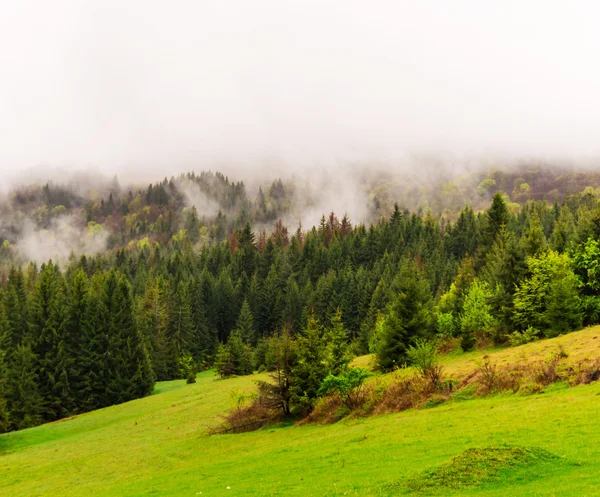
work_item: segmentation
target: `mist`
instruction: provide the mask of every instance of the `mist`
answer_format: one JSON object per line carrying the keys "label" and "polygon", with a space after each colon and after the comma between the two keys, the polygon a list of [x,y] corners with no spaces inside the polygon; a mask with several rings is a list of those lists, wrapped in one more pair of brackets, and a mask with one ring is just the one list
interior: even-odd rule
{"label": "mist", "polygon": [[600,128],[600,70],[595,62],[600,39],[596,24],[600,9],[596,2],[531,1],[484,2],[472,1],[377,2],[339,1],[180,1],[169,4],[155,1],[103,2],[64,0],[49,3],[40,1],[4,2],[0,8],[0,168],[12,178],[32,170],[91,169],[122,178],[159,177],[191,169],[220,169],[250,179],[258,173],[343,170],[349,162],[381,163],[400,172],[414,167],[413,156],[426,154],[456,161],[493,157],[503,159],[524,156],[582,159],[600,156],[596,130]]}

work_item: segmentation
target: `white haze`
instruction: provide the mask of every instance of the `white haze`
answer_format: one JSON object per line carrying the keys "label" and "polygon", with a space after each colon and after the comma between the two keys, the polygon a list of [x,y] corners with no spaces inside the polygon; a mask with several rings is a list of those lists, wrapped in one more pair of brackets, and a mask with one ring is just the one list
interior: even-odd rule
{"label": "white haze", "polygon": [[89,170],[125,181],[156,180],[185,170],[219,169],[254,186],[266,178],[295,175],[307,181],[326,201],[297,216],[313,219],[330,210],[361,220],[366,203],[358,176],[346,174],[350,164],[381,168],[389,173],[410,173],[424,181],[441,168],[489,161],[498,164],[523,156],[560,160],[589,160],[600,156],[600,66],[598,62],[600,4],[594,1],[510,0],[495,3],[478,0],[370,1],[214,0],[161,2],[154,0],[75,0],[0,2],[0,170],[22,182],[34,177],[61,176],[65,170]]}
{"label": "white haze", "polygon": [[48,229],[38,229],[33,221],[25,220],[22,233],[16,245],[17,251],[23,256],[26,261],[33,260],[41,262],[51,259],[61,264],[65,264],[72,253],[76,255],[83,254],[92,255],[106,249],[108,234],[103,228],[96,231],[81,228],[81,222],[74,216],[64,215],[52,220]]}
{"label": "white haze", "polygon": [[207,197],[205,193],[201,191],[200,187],[194,183],[187,182],[182,184],[180,188],[185,197],[186,205],[189,207],[195,207],[199,218],[205,217],[211,218],[218,214],[219,208],[218,203]]}

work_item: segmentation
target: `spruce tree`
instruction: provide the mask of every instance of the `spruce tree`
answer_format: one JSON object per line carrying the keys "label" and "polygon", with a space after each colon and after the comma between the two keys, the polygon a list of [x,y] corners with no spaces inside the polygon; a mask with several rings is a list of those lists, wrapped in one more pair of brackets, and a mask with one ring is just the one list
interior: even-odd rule
{"label": "spruce tree", "polygon": [[88,278],[83,270],[79,269],[74,275],[66,304],[66,312],[64,326],[64,349],[69,359],[67,367],[67,373],[74,404],[73,409],[75,413],[81,410],[81,404],[83,400],[82,392],[84,379],[82,375],[83,368],[82,359],[82,353],[83,337],[82,335],[83,323],[86,307],[88,286]]}
{"label": "spruce tree", "polygon": [[111,356],[115,359],[114,364],[115,368],[107,386],[114,403],[118,403],[145,396],[151,393],[154,385],[154,379],[143,337],[137,328],[133,316],[133,305],[131,297],[130,286],[125,276],[121,275],[118,280],[113,299],[113,305],[120,310],[112,313],[110,326],[111,334],[110,340]]}
{"label": "spruce tree", "polygon": [[203,284],[199,277],[194,277],[191,281],[189,287],[190,289],[189,294],[191,315],[193,327],[193,334],[192,343],[190,348],[196,364],[200,366],[208,362],[212,357],[214,353],[214,344],[209,333],[207,324],[205,299],[203,291]]}
{"label": "spruce tree", "polygon": [[390,370],[405,363],[407,359],[406,354],[408,347],[417,338],[426,336],[430,329],[432,320],[431,309],[431,297],[429,287],[415,261],[411,259],[405,259],[401,264],[400,271],[394,282],[393,287],[397,293],[389,306],[387,314],[383,322],[383,334],[377,354],[377,360],[381,368],[385,370]]}
{"label": "spruce tree", "polygon": [[236,371],[234,360],[232,355],[230,346],[228,345],[219,344],[215,358],[215,368],[217,372],[221,378],[226,378],[233,375]]}
{"label": "spruce tree", "polygon": [[144,338],[145,345],[148,351],[152,368],[156,378],[159,381],[170,379],[169,369],[170,357],[170,351],[168,342],[167,331],[169,320],[167,309],[165,281],[159,276],[156,280],[150,281],[138,304],[137,318],[139,330]]}
{"label": "spruce tree", "polygon": [[10,367],[7,372],[6,387],[6,398],[12,428],[21,429],[38,425],[43,421],[44,403],[38,388],[38,376],[36,372],[37,358],[28,345],[18,345],[14,351]]}
{"label": "spruce tree", "polygon": [[179,360],[191,349],[194,336],[194,329],[190,304],[186,284],[180,281],[176,290],[172,296],[170,308],[170,318],[168,332],[168,341],[170,349],[170,355],[168,371],[171,377],[174,378],[178,376],[179,366]]}
{"label": "spruce tree", "polygon": [[493,196],[492,204],[486,213],[487,224],[486,229],[486,246],[491,247],[495,240],[497,235],[500,231],[501,227],[508,225],[509,216],[505,201],[501,193],[497,192]]}
{"label": "spruce tree", "polygon": [[245,343],[253,346],[256,342],[256,334],[254,326],[254,319],[251,312],[250,307],[247,300],[244,300],[241,309],[237,322],[236,326],[236,330],[242,338]]}
{"label": "spruce tree", "polygon": [[325,364],[326,352],[326,346],[321,325],[313,312],[309,317],[306,325],[296,340],[296,363],[292,369],[290,376],[290,392],[293,403],[299,407],[302,411],[307,412],[311,410],[317,397],[321,383],[327,374],[327,368]]}
{"label": "spruce tree", "polygon": [[345,368],[349,361],[348,342],[348,334],[343,324],[342,313],[339,308],[331,319],[330,326],[325,333],[325,339],[327,343],[327,352],[326,363],[328,368],[328,372],[334,375],[338,375]]}
{"label": "spruce tree", "polygon": [[82,352],[80,360],[80,373],[81,381],[78,391],[81,406],[84,411],[96,409],[110,405],[110,400],[107,394],[107,386],[109,379],[109,342],[108,315],[103,299],[103,290],[105,277],[103,273],[97,273],[91,278],[90,287],[86,300],[85,309],[81,324],[82,344],[81,348]]}

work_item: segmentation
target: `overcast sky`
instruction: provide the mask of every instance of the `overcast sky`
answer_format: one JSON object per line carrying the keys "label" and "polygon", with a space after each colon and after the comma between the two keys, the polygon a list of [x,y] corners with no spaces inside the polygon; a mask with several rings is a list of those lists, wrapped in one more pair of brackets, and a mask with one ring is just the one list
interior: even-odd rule
{"label": "overcast sky", "polygon": [[324,167],[353,160],[399,161],[410,153],[499,154],[581,157],[600,156],[600,3],[593,1],[457,1],[197,0],[193,1],[117,0],[0,0],[0,169],[13,175],[37,167],[93,168],[111,173],[148,167],[158,170],[211,167],[216,161],[255,167],[283,163]]}

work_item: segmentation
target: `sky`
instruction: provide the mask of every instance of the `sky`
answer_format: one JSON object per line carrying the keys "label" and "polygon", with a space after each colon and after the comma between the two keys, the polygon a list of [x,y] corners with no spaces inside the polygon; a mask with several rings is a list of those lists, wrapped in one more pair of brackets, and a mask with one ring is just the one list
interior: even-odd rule
{"label": "sky", "polygon": [[152,172],[158,175],[192,169],[243,170],[246,176],[277,170],[326,170],[353,162],[382,163],[401,169],[409,157],[426,154],[454,157],[521,156],[580,158],[600,157],[600,67],[598,63],[600,3],[594,1],[430,0],[415,1],[291,0],[119,0],[19,0],[0,0],[0,169],[6,177],[86,169],[124,176]]}

